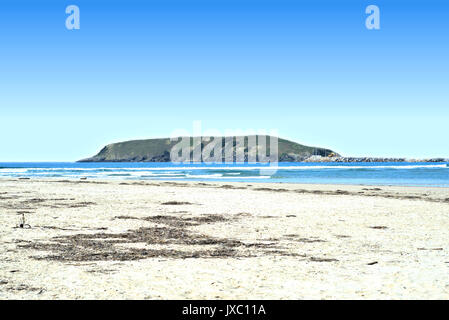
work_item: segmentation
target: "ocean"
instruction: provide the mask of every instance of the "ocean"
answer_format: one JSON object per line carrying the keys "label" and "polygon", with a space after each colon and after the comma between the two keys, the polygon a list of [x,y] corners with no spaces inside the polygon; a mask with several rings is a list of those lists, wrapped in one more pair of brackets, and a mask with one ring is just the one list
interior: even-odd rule
{"label": "ocean", "polygon": [[184,164],[160,163],[68,163],[42,162],[38,163],[0,163],[0,178],[30,178],[77,179],[81,178],[94,179],[156,180],[224,181],[303,183],[335,184],[380,185],[422,186],[449,187],[449,163],[443,163],[286,163],[280,163],[275,167],[271,167],[265,164],[202,164],[198,163]]}

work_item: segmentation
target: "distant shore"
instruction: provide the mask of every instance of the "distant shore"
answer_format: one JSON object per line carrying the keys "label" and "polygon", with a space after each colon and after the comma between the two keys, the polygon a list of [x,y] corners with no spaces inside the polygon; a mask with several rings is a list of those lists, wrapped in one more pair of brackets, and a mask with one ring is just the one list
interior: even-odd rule
{"label": "distant shore", "polygon": [[[375,157],[346,157],[338,156],[334,157],[314,155],[305,157],[283,155],[278,161],[282,163],[295,162],[314,163],[312,162],[323,163],[335,163],[333,162],[342,163],[385,163],[389,162],[394,163],[402,163],[406,162],[415,163],[445,163],[449,162],[449,158],[441,158],[443,157],[422,159],[408,158]],[[80,163],[87,162],[95,162],[99,163],[104,162],[171,162],[170,158],[168,155],[164,158],[160,158],[148,160],[143,160],[139,158],[134,159],[112,160],[106,160],[95,158],[90,158],[76,161]],[[204,162],[198,161],[199,164]]]}
{"label": "distant shore", "polygon": [[328,157],[316,156],[312,156],[302,161],[305,162],[332,162],[351,163],[355,162],[356,163],[372,163],[399,162],[422,163],[442,163],[449,162],[449,158],[432,158],[422,159],[402,158],[398,158],[366,157]]}
{"label": "distant shore", "polygon": [[449,189],[445,188],[257,183],[188,182],[158,181],[47,179],[0,179],[0,298],[7,299],[329,299],[449,299],[447,272],[449,258],[447,232],[449,228]]}

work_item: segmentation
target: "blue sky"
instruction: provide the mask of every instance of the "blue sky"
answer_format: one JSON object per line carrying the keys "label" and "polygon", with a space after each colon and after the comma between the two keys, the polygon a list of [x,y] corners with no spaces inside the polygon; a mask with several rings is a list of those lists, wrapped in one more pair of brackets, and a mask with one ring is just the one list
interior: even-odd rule
{"label": "blue sky", "polygon": [[[449,2],[432,0],[422,1],[356,1],[216,0],[40,1],[2,0],[0,7],[0,161],[72,161],[93,155],[106,144],[125,140],[168,136],[176,129],[192,130],[192,121],[201,120],[203,129],[267,129],[276,129],[282,137],[306,144],[331,148],[345,155],[362,156],[449,157],[448,121],[449,115]],[[81,13],[81,30],[65,29],[65,7],[71,4],[79,5]],[[381,13],[381,30],[365,29],[365,7],[371,4],[379,5]]]}

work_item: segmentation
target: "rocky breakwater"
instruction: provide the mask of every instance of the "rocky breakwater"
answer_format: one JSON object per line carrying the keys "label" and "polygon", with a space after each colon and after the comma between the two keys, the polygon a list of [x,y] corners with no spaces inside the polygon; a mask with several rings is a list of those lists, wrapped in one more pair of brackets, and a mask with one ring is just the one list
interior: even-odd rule
{"label": "rocky breakwater", "polygon": [[328,162],[347,163],[370,162],[413,162],[411,163],[418,162],[423,162],[436,163],[449,162],[449,158],[442,158],[420,159],[398,158],[391,158],[369,157],[348,157],[336,156],[326,157],[314,155],[303,160],[303,162]]}

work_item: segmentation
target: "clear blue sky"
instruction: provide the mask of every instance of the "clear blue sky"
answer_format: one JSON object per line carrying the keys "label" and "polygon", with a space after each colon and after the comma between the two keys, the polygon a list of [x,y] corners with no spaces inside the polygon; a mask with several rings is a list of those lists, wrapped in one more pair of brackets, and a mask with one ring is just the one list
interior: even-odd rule
{"label": "clear blue sky", "polygon": [[[345,155],[426,157],[449,156],[449,2],[444,0],[372,1],[198,0],[97,1],[93,0],[46,1],[1,0],[0,8],[0,161],[72,161],[93,155],[105,144],[125,140],[169,136],[174,129],[192,130],[193,120],[201,120],[204,129],[277,129],[281,136],[301,143],[331,148]],[[365,7],[371,4],[379,5],[381,12],[381,30],[371,31],[365,28]],[[81,29],[69,31],[65,27],[65,6],[77,4],[81,12]]]}

